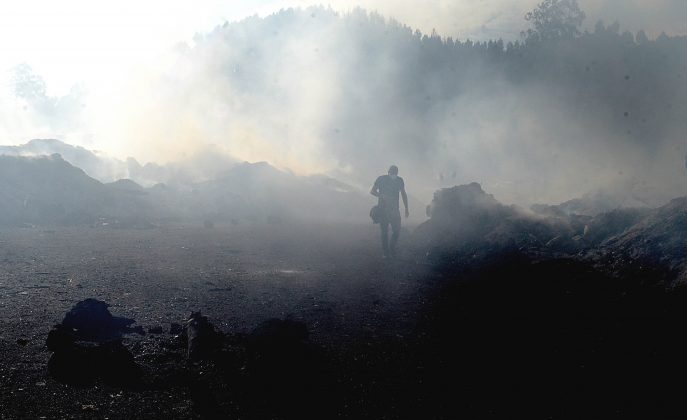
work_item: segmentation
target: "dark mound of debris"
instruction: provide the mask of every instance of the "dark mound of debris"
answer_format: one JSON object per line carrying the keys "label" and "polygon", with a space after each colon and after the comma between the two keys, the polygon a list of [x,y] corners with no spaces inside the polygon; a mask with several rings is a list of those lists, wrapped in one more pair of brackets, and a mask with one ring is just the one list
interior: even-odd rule
{"label": "dark mound of debris", "polygon": [[467,256],[478,254],[486,255],[504,249],[549,249],[557,251],[572,252],[581,248],[580,240],[584,231],[584,224],[562,219],[529,214],[514,206],[506,206],[500,203],[491,195],[484,192],[478,183],[437,190],[427,212],[431,219],[418,227],[414,235],[416,244],[426,249],[428,253],[439,257],[449,254]]}
{"label": "dark mound of debris", "polygon": [[414,235],[414,242],[431,260],[450,263],[472,259],[483,259],[515,251],[540,258],[545,258],[577,255],[607,244],[629,232],[631,228],[652,214],[652,210],[644,208],[618,208],[592,216],[570,213],[564,207],[536,205],[531,207],[533,212],[527,212],[515,206],[505,206],[483,191],[479,184],[474,183],[437,191],[428,210],[430,220],[419,226]]}
{"label": "dark mound of debris", "polygon": [[441,189],[434,194],[433,200],[428,210],[428,214],[431,218],[440,222],[458,222],[461,228],[470,228],[465,224],[477,216],[485,223],[493,223],[497,220],[515,215],[515,209],[501,204],[491,195],[484,192],[478,182],[465,185],[457,186],[450,188]]}
{"label": "dark mound of debris", "polygon": [[584,239],[587,244],[591,246],[603,245],[611,239],[626,232],[632,227],[648,216],[652,212],[648,209],[642,208],[623,208],[609,211],[598,215],[587,222],[584,233]]}
{"label": "dark mound of debris", "polygon": [[[621,188],[613,192],[601,190],[587,193],[581,197],[570,200],[557,205],[535,204],[530,208],[537,213],[546,213],[551,215],[568,216],[575,215],[593,217],[618,209],[639,209],[650,210],[646,200],[635,197],[634,192]],[[647,200],[656,202],[660,200]]]}
{"label": "dark mound of debris", "polygon": [[624,277],[641,275],[647,277],[650,273],[661,269],[663,277],[659,280],[669,287],[674,287],[687,284],[687,196],[673,200],[668,204],[652,212],[622,234],[608,240],[600,251],[601,257],[597,263],[613,269],[616,276]]}
{"label": "dark mound of debris", "polygon": [[580,201],[560,206],[533,206],[534,215],[500,203],[473,184],[438,191],[429,210],[431,219],[417,229],[415,237],[445,279],[430,299],[428,315],[420,321],[419,331],[428,331],[426,344],[421,347],[424,377],[431,377],[419,397],[428,403],[427,418],[440,418],[444,413],[442,405],[460,395],[454,408],[455,417],[507,417],[519,412],[544,418],[560,416],[561,407],[566,407],[567,418],[581,418],[591,411],[608,418],[643,417],[684,418],[684,406],[677,402],[686,388],[673,385],[687,374],[687,340],[679,332],[687,316],[687,245],[687,197],[677,199],[658,209],[620,207],[591,214],[576,214],[575,210],[584,209]]}
{"label": "dark mound of debris", "polygon": [[214,326],[209,322],[207,317],[198,312],[192,312],[190,316],[184,325],[184,329],[181,337],[187,340],[187,357],[191,360],[197,360],[208,359],[221,349],[224,339],[224,335],[216,330]]}
{"label": "dark mound of debris", "polygon": [[87,299],[76,304],[66,315],[62,323],[55,326],[50,332],[46,341],[47,348],[53,352],[48,364],[49,374],[62,383],[77,385],[89,385],[99,380],[109,384],[125,386],[137,384],[142,372],[131,354],[122,343],[122,334],[128,332],[141,332],[140,328],[133,331],[129,326],[136,321],[127,318],[113,317],[106,303],[95,299]]}
{"label": "dark mound of debris", "polygon": [[534,212],[541,216],[558,220],[571,226],[578,235],[576,239],[581,247],[588,248],[602,245],[616,236],[623,234],[636,224],[651,214],[651,210],[646,208],[619,208],[597,214],[596,216],[588,216],[571,213],[571,214],[561,211],[555,206],[534,205],[531,208]]}
{"label": "dark mound of debris", "polygon": [[109,305],[107,303],[94,299],[90,298],[79,302],[70,310],[66,314],[62,322],[63,326],[74,331],[77,338],[81,340],[100,341],[104,341],[121,337],[123,333],[135,331],[128,327],[136,321],[128,318],[112,316],[108,309]]}

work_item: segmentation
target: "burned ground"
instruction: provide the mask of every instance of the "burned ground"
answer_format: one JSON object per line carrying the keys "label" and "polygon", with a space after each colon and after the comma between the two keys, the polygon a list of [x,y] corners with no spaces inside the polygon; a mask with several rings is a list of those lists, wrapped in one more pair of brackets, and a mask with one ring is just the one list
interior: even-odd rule
{"label": "burned ground", "polygon": [[[672,382],[687,373],[683,355],[687,348],[679,329],[686,317],[687,295],[671,279],[670,267],[629,263],[643,227],[656,219],[648,218],[626,232],[623,248],[612,244],[570,254],[537,248],[542,239],[518,248],[506,239],[520,227],[540,226],[518,222],[499,223],[500,236],[479,253],[454,256],[464,262],[438,261],[422,253],[408,230],[402,237],[404,247],[399,260],[382,261],[375,225],[229,225],[173,227],[134,230],[93,228],[3,230],[0,234],[0,288],[1,418],[31,417],[240,418],[507,418],[518,414],[532,418],[629,417],[638,416],[679,417],[685,413],[678,399],[684,388]],[[123,336],[122,344],[142,373],[134,380],[118,384],[98,376],[88,384],[73,385],[50,373],[49,361],[53,354],[46,342],[50,331],[79,302],[90,297],[108,303],[112,316],[136,321]],[[204,327],[212,344],[189,361],[188,336],[184,339],[184,323],[192,312],[201,312],[213,327]],[[630,255],[615,256],[626,248]],[[613,261],[624,268],[613,270]]]}
{"label": "burned ground", "polygon": [[687,295],[683,289],[667,291],[663,285],[643,283],[650,279],[645,272],[636,277],[613,278],[582,262],[571,259],[558,259],[536,262],[522,254],[500,255],[498,262],[456,273],[450,277],[461,280],[445,282],[429,300],[434,303],[419,328],[431,337],[419,359],[427,361],[425,376],[436,379],[425,391],[432,403],[427,405],[435,418],[442,418],[448,413],[459,413],[468,418],[659,418],[682,418],[686,412],[680,396],[685,390],[681,380],[687,372],[687,341],[680,332],[687,317]]}
{"label": "burned ground", "polygon": [[[381,263],[378,250],[378,233],[374,226],[286,226],[252,227],[228,225],[209,229],[198,227],[134,230],[73,229],[61,230],[22,229],[2,231],[1,338],[2,415],[6,418],[25,417],[158,417],[183,418],[208,416],[212,411],[251,417],[269,417],[274,409],[264,402],[281,401],[280,393],[300,400],[287,414],[309,406],[327,410],[330,415],[377,417],[383,412],[398,416],[406,395],[400,392],[404,383],[396,381],[407,374],[406,352],[414,332],[416,313],[424,301],[418,291],[427,280],[428,267],[409,261]],[[103,383],[83,388],[62,384],[49,375],[48,364],[51,354],[45,343],[49,332],[79,300],[95,298],[109,303],[112,315],[132,319],[147,332],[161,326],[163,334],[126,334],[123,343],[143,370],[143,384],[121,388]],[[312,378],[330,372],[314,382],[317,388],[326,385],[333,392],[290,395],[299,377],[287,381],[283,374],[280,388],[270,391],[260,366],[252,362],[249,352],[260,353],[260,339],[249,346],[247,336],[270,318],[303,322],[309,333],[303,349],[294,348],[312,355],[296,374],[307,375],[312,360],[320,360]],[[192,311],[200,311],[226,336],[225,351],[236,353],[220,360],[202,361],[197,365],[186,361],[185,349],[169,331],[172,323],[182,323]],[[290,359],[267,361],[278,366],[299,365],[297,355]],[[381,394],[394,396],[395,408],[387,398],[377,398]],[[323,408],[320,402],[335,400]],[[258,373],[245,374],[250,368]]]}

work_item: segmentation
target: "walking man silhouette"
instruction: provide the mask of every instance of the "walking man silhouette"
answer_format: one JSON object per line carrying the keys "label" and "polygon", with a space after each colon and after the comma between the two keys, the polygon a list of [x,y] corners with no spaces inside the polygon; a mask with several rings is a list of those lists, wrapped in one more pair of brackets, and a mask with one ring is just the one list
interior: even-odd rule
{"label": "walking man silhouette", "polygon": [[[409,215],[407,194],[405,190],[404,180],[398,176],[398,166],[392,165],[388,171],[388,175],[379,176],[376,180],[370,191],[372,195],[378,197],[378,205],[382,215],[380,223],[382,245],[384,258],[396,256],[396,247],[400,233],[401,223],[401,219],[399,201],[399,192],[405,208],[406,219]],[[391,241],[389,243],[388,232],[389,224],[392,229]]]}

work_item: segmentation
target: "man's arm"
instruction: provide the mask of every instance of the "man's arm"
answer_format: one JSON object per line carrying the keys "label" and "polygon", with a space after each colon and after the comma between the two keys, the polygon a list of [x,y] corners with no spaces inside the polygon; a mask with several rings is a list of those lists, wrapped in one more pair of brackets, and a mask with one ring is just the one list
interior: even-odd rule
{"label": "man's arm", "polygon": [[405,216],[406,218],[409,217],[408,200],[408,199],[404,184],[402,184],[401,191],[401,195],[405,208]]}
{"label": "man's arm", "polygon": [[370,194],[376,197],[379,197],[379,178],[377,178],[377,179],[372,187],[370,191]]}

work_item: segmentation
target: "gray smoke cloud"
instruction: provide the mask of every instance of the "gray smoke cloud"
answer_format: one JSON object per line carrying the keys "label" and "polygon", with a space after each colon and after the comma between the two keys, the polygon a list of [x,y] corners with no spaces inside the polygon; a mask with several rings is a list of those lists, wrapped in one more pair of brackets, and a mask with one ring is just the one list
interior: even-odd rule
{"label": "gray smoke cloud", "polygon": [[[484,0],[478,1],[462,0],[433,0],[420,2],[409,0],[368,0],[361,2],[342,0],[333,0],[326,3],[338,11],[349,11],[356,7],[361,7],[394,18],[426,33],[430,33],[434,28],[443,35],[463,39],[471,38],[480,40],[502,38],[510,40],[517,39],[523,27],[523,16],[539,4],[542,0]],[[634,33],[643,29],[654,38],[664,31],[670,35],[687,35],[687,3],[682,0],[578,0],[581,8],[586,11],[588,17],[585,27],[592,30],[597,20],[602,20],[608,23],[619,22],[624,29]],[[262,2],[260,9],[263,13],[275,12],[280,8],[314,6],[322,2],[303,0]]]}
{"label": "gray smoke cloud", "polygon": [[[489,57],[488,48],[502,52],[503,45],[451,49],[438,38],[428,38],[394,21],[358,10],[342,15],[326,8],[285,11],[264,19],[256,17],[226,25],[196,39],[196,46],[180,49],[176,60],[164,73],[150,76],[135,89],[138,100],[126,101],[126,120],[112,124],[120,129],[118,138],[133,150],[142,145],[163,155],[179,149],[181,154],[208,144],[237,158],[252,161],[263,160],[301,174],[324,172],[364,189],[392,163],[399,165],[411,191],[427,203],[437,187],[477,181],[503,201],[526,205],[536,202],[559,202],[599,189],[627,191],[635,200],[654,205],[686,192],[682,166],[684,126],[675,116],[684,106],[679,74],[661,74],[650,60],[633,68],[649,72],[645,79],[628,79],[618,63],[619,44],[580,47],[580,51],[591,51],[611,63],[608,68],[575,56],[578,52],[522,50],[529,56],[514,66]],[[561,80],[538,80],[534,75],[567,65],[577,68]],[[641,97],[647,90],[659,98],[649,110]],[[676,48],[672,58],[679,63],[687,60],[684,49]],[[607,94],[595,94],[593,89],[608,89]],[[670,103],[671,111],[658,108]],[[605,39],[600,33],[593,43]]]}
{"label": "gray smoke cloud", "polygon": [[657,37],[663,32],[673,36],[687,35],[687,2],[680,0],[654,0],[650,1],[634,0],[580,0],[579,4],[586,12],[588,16],[587,26],[591,27],[597,20],[603,20],[608,23],[619,22],[623,28],[634,33],[642,29],[652,37]]}
{"label": "gray smoke cloud", "polygon": [[7,75],[10,82],[4,86],[0,87],[0,139],[12,142],[26,141],[26,135],[30,138],[45,137],[59,137],[67,139],[77,136],[84,126],[84,118],[83,111],[87,99],[88,93],[84,86],[74,85],[66,95],[54,96],[48,94],[47,86],[41,75],[36,73],[28,64],[24,63],[11,68]]}
{"label": "gray smoke cloud", "polygon": [[[506,47],[501,44],[451,48],[441,39],[414,32],[414,28],[436,28],[442,36],[457,35],[463,39],[478,34],[515,39],[526,26],[522,16],[539,2],[488,1],[477,7],[467,2],[404,2],[374,1],[366,6],[399,19],[412,27],[334,2],[332,8],[290,9],[265,18],[253,17],[198,35],[192,45],[180,45],[169,60],[133,76],[106,102],[92,104],[85,112],[89,127],[104,149],[136,157],[142,162],[180,160],[203,153],[224,154],[240,160],[265,161],[298,174],[325,173],[364,189],[391,164],[398,164],[411,192],[426,203],[438,187],[477,181],[502,201],[522,204],[559,202],[596,190],[629,191],[632,198],[653,205],[686,193],[683,161],[685,124],[673,117],[685,109],[683,74],[656,72],[663,64],[647,58],[644,64],[631,67],[649,76],[625,74],[617,56],[618,44],[597,43],[603,60],[579,58],[577,50],[533,53],[514,67],[496,53]],[[625,1],[622,11],[615,2],[579,1],[587,13],[587,28],[597,20],[641,22],[640,14],[651,19],[651,25],[636,26],[654,32],[680,33],[680,22],[670,20],[682,7],[680,2],[661,0],[662,7]],[[573,69],[564,83],[532,77],[550,68]],[[687,60],[684,48],[671,49],[671,72]],[[609,101],[593,93],[595,89],[608,89]],[[290,3],[264,3],[265,10]],[[643,97],[658,98],[646,109]]]}

